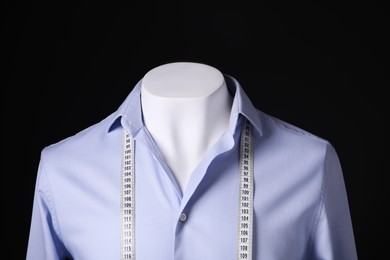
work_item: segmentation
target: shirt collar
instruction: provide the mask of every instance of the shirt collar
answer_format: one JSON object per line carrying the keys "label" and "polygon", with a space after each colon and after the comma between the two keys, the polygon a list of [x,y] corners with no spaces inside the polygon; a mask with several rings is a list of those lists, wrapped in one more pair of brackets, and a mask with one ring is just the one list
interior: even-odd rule
{"label": "shirt collar", "polygon": [[[144,125],[142,117],[141,98],[141,86],[142,80],[140,80],[114,114],[106,128],[108,133],[117,127],[121,126],[125,128],[131,135],[135,136],[138,131],[143,128]],[[255,108],[247,95],[242,88],[240,84],[234,77],[225,74],[224,75],[229,92],[233,97],[233,101],[230,118],[229,130],[233,135],[237,127],[241,115],[244,117],[253,125],[255,130],[262,136],[262,126],[257,108]]]}
{"label": "shirt collar", "polygon": [[229,130],[234,133],[237,127],[240,116],[244,117],[253,125],[255,130],[262,136],[262,125],[261,123],[258,109],[253,105],[250,99],[244,91],[239,82],[233,77],[225,74],[225,80],[229,91],[233,97],[233,101],[231,113],[229,126]]}

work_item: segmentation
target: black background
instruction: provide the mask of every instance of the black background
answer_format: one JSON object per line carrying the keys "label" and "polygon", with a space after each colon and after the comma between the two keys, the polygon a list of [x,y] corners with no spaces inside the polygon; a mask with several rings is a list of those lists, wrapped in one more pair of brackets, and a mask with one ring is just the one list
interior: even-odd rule
{"label": "black background", "polygon": [[259,109],[329,140],[335,147],[343,167],[359,259],[379,259],[385,253],[384,246],[387,235],[384,231],[387,227],[388,193],[385,182],[389,171],[384,169],[384,125],[388,117],[385,113],[385,104],[389,98],[384,91],[390,86],[388,61],[389,9],[385,4],[373,1],[361,2],[326,2],[316,3],[301,1],[247,3],[243,1],[218,3],[193,1],[170,3],[135,2],[125,6],[106,3],[80,2],[76,6],[63,3],[6,3],[2,8],[2,29],[1,33],[3,72],[5,82],[2,86],[2,213],[8,259],[25,259],[36,173],[41,149],[75,133],[101,120],[117,109],[134,86],[148,70],[164,63],[175,61],[194,61],[209,64],[238,79],[245,91]]}

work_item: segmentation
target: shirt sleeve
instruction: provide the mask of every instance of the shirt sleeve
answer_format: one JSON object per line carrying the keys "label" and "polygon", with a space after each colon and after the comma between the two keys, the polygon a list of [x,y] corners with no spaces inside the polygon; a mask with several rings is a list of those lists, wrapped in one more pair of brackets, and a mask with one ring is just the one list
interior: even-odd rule
{"label": "shirt sleeve", "polygon": [[353,260],[358,259],[356,250],[352,224],[349,208],[348,199],[341,166],[337,154],[332,146],[328,144],[324,165],[324,176],[321,197],[320,208],[313,236],[313,251],[314,259],[341,260]]}
{"label": "shirt sleeve", "polygon": [[54,212],[54,203],[52,199],[49,183],[42,160],[39,165],[35,189],[34,195],[32,215],[27,250],[26,260],[45,260],[64,259],[64,247],[58,235],[58,229]]}

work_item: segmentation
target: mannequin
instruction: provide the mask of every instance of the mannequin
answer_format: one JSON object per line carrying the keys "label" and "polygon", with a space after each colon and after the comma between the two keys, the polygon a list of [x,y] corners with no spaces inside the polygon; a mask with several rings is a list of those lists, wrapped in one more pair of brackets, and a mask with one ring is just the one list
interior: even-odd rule
{"label": "mannequin", "polygon": [[[340,259],[357,260],[353,230],[341,165],[334,147],[326,140],[263,112],[255,107],[237,80],[207,65],[181,62],[162,65],[147,72],[116,111],[101,121],[76,134],[42,149],[35,187],[32,216],[26,260],[47,259],[136,259],[184,259],[188,260],[209,259],[283,259]],[[228,86],[235,90],[232,99],[228,92]]]}
{"label": "mannequin", "polygon": [[146,73],[142,80],[141,91],[141,100],[144,123],[158,147],[168,165],[175,176],[183,194],[192,172],[205,154],[228,129],[232,100],[229,94],[223,74],[214,67],[200,63],[188,62],[174,62],[159,66]]}

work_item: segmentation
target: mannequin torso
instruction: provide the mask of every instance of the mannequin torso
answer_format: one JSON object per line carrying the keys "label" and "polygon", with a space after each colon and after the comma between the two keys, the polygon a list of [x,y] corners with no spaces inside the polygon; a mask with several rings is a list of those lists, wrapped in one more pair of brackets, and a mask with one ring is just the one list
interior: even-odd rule
{"label": "mannequin torso", "polygon": [[176,62],[162,65],[155,68],[146,73],[142,81],[141,92],[141,100],[144,123],[156,143],[166,162],[175,176],[182,191],[184,192],[190,175],[205,154],[228,129],[232,100],[228,92],[223,75],[220,71],[208,65],[190,62]]}

